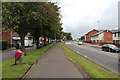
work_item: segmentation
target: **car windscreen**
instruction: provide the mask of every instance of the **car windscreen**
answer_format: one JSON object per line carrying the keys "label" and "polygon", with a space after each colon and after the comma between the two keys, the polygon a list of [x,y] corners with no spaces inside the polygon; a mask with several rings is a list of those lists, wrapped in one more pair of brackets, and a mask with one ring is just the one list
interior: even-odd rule
{"label": "car windscreen", "polygon": [[118,48],[114,45],[109,44],[109,47],[113,49],[114,49]]}
{"label": "car windscreen", "polygon": [[103,47],[107,47],[108,45],[109,44],[104,44]]}

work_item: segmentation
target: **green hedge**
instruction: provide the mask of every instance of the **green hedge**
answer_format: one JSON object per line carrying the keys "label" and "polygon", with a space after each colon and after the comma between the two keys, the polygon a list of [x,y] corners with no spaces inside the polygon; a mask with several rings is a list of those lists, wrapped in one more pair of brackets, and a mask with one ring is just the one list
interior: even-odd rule
{"label": "green hedge", "polygon": [[4,50],[8,48],[7,47],[8,45],[6,40],[0,40],[0,50]]}

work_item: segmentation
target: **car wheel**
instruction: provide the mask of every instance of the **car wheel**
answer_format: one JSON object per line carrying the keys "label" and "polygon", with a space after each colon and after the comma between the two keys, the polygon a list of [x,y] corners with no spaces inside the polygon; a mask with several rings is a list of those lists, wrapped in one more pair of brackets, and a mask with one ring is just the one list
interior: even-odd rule
{"label": "car wheel", "polygon": [[120,53],[120,51],[117,51],[117,53]]}

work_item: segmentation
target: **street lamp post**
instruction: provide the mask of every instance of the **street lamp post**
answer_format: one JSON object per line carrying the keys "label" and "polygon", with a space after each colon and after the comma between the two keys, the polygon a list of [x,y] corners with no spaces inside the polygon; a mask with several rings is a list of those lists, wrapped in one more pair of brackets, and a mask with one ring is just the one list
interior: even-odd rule
{"label": "street lamp post", "polygon": [[[98,31],[100,28],[100,21],[96,21],[98,22]],[[100,40],[98,40],[98,44],[100,45]]]}
{"label": "street lamp post", "polygon": [[96,21],[98,22],[98,29],[100,29],[100,21]]}

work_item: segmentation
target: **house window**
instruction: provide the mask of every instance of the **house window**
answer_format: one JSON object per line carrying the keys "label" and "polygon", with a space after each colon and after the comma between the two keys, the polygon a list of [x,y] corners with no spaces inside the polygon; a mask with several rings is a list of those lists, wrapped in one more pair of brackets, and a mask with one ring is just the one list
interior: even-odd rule
{"label": "house window", "polygon": [[120,33],[118,33],[118,37],[120,37]]}
{"label": "house window", "polygon": [[114,35],[116,38],[116,33]]}

